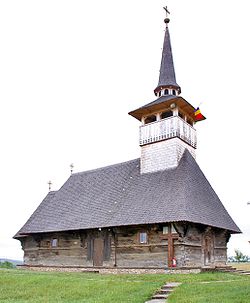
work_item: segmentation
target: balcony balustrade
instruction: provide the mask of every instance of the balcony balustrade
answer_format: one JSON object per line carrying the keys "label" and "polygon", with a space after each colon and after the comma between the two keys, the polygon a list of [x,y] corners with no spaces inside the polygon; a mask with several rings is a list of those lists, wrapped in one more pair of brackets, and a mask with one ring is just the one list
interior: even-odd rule
{"label": "balcony balustrade", "polygon": [[165,119],[147,124],[140,127],[140,140],[139,142],[141,146],[155,142],[177,137],[181,139],[188,144],[195,148],[196,148],[197,144],[196,131],[191,125],[178,116],[174,116]]}

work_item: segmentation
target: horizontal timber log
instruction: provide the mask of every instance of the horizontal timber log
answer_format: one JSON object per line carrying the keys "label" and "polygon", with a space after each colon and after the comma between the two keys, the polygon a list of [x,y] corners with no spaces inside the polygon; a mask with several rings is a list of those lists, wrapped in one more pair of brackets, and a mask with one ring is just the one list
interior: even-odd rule
{"label": "horizontal timber log", "polygon": [[149,247],[158,247],[160,246],[165,247],[169,246],[166,244],[158,243],[155,243],[151,244],[142,244],[134,245],[136,244],[131,245],[133,244],[123,245],[118,245],[115,247],[120,248],[131,248],[136,247],[134,248],[140,247],[138,248]]}

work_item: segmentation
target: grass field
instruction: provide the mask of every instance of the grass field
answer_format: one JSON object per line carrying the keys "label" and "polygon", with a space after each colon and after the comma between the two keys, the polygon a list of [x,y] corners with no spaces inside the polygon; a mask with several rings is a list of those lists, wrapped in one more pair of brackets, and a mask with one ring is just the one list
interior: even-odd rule
{"label": "grass field", "polygon": [[231,263],[227,264],[238,269],[247,270],[249,270],[250,272],[250,262],[243,262],[241,263]]}
{"label": "grass field", "polygon": [[250,303],[250,277],[236,275],[223,273],[208,273],[184,275],[105,275],[86,273],[46,273],[32,272],[20,270],[6,270],[2,269],[0,272],[0,303],[52,303],[57,302],[84,303],[144,303],[156,290],[167,281],[176,282],[182,282],[183,284],[175,290],[167,302],[171,303],[232,303]]}

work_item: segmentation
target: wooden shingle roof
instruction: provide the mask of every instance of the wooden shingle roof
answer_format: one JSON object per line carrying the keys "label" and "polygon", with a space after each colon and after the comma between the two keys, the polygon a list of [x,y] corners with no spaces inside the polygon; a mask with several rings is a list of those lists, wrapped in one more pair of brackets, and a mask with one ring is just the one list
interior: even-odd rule
{"label": "wooden shingle roof", "polygon": [[57,192],[50,192],[15,237],[18,238],[25,234],[85,229],[144,224],[173,222],[184,221],[198,223],[228,230],[232,233],[240,233],[239,229],[230,216],[209,183],[191,154],[186,149],[177,168],[140,175],[140,160],[138,159],[85,172],[73,174]]}

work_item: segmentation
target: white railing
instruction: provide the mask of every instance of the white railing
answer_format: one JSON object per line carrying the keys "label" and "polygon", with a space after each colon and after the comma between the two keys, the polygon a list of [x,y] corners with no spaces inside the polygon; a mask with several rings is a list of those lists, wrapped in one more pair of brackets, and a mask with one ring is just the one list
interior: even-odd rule
{"label": "white railing", "polygon": [[178,116],[173,116],[165,119],[140,126],[140,145],[143,145],[151,143],[176,137],[178,137],[196,149],[197,143],[196,134],[196,130],[190,125]]}

